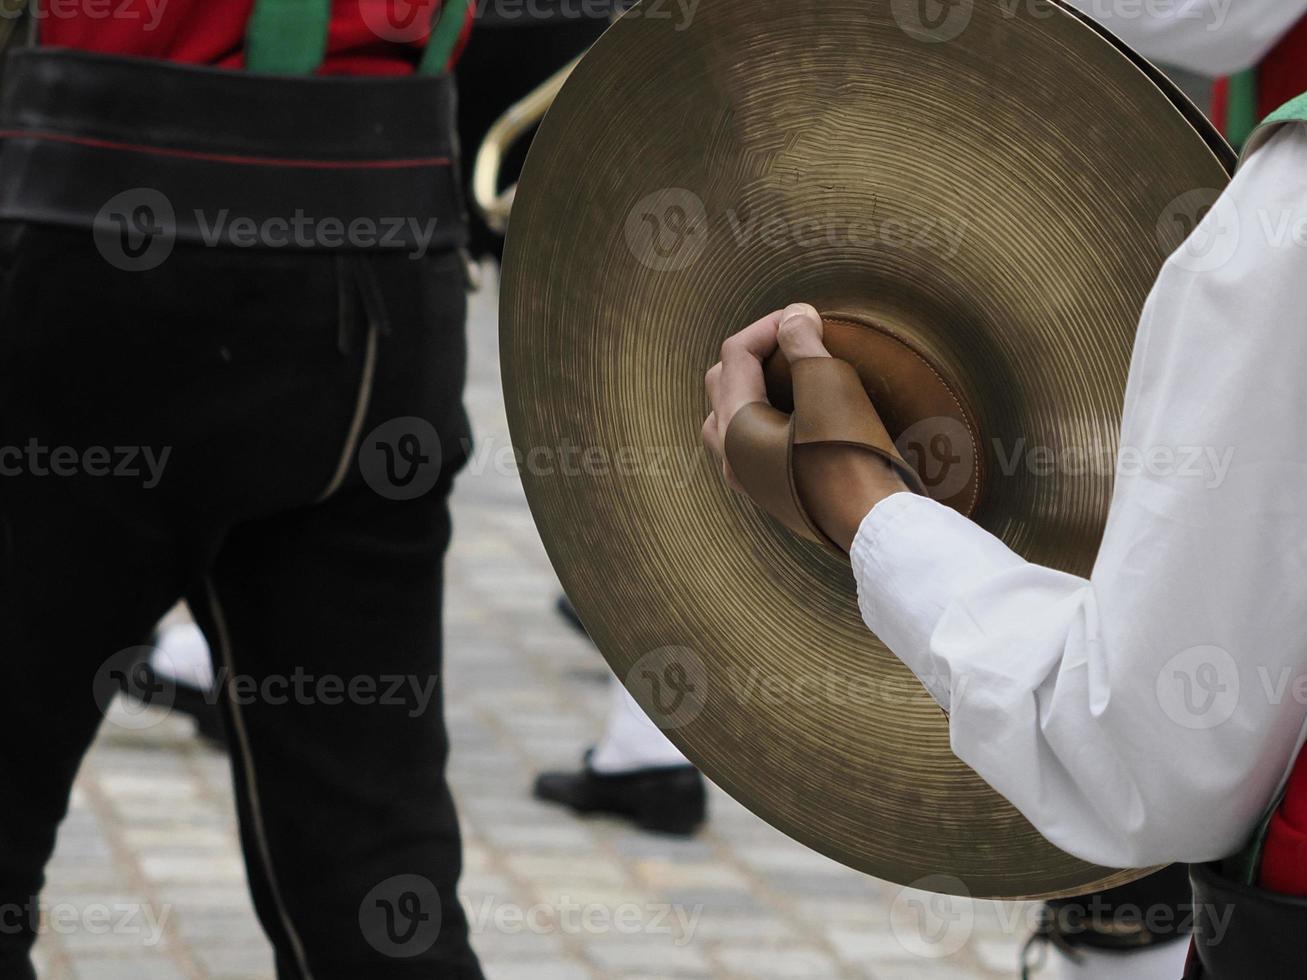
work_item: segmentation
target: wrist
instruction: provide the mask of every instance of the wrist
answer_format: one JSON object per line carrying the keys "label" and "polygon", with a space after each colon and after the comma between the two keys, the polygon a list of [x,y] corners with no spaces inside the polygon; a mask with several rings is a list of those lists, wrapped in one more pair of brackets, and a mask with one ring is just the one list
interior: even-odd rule
{"label": "wrist", "polygon": [[850,549],[862,521],[874,506],[886,497],[909,489],[892,465],[880,456],[854,447],[830,444],[796,447],[795,474],[797,489],[806,509],[820,529],[846,552]]}

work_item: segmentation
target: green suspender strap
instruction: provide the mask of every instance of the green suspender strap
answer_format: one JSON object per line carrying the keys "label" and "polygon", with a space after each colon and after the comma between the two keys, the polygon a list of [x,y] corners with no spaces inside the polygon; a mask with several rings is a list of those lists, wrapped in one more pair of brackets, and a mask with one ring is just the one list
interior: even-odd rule
{"label": "green suspender strap", "polygon": [[[325,59],[332,0],[257,0],[247,28],[246,47],[246,68],[252,72],[274,74],[313,74]],[[461,33],[470,0],[445,0],[441,4],[419,67],[420,74],[436,75],[445,73]]]}
{"label": "green suspender strap", "polygon": [[1274,112],[1253,130],[1244,146],[1241,159],[1241,165],[1259,148],[1266,143],[1275,132],[1286,124],[1307,122],[1307,94],[1302,94]]}
{"label": "green suspender strap", "polygon": [[1241,149],[1257,126],[1259,99],[1258,72],[1256,68],[1251,68],[1228,78],[1227,109],[1224,125],[1225,135],[1230,144],[1237,149]]}
{"label": "green suspender strap", "polygon": [[438,14],[422,58],[419,68],[419,73],[430,75],[442,74],[448,71],[453,54],[462,33],[471,0],[442,0]]}

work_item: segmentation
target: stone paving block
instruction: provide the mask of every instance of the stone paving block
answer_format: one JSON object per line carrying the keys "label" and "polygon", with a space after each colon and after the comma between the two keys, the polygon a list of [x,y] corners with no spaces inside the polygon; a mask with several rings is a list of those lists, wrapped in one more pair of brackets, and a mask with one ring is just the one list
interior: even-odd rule
{"label": "stone paving block", "polygon": [[73,958],[73,975],[79,980],[188,980],[187,974],[181,966],[170,959],[155,955],[140,955],[119,957],[82,956]]}
{"label": "stone paving block", "polygon": [[493,957],[487,957],[483,964],[484,971],[490,980],[594,980],[595,975],[584,965],[579,962],[562,962],[544,963],[515,960],[503,960]]}
{"label": "stone paving block", "polygon": [[238,945],[266,943],[266,938],[252,908],[187,908],[175,917],[173,925],[183,941],[201,946],[218,945]]}
{"label": "stone paving block", "polygon": [[996,939],[980,939],[974,944],[977,956],[982,966],[993,973],[1014,975],[1020,971],[1021,951],[1025,941],[1025,936],[1013,936]]}
{"label": "stone paving block", "polygon": [[678,946],[671,942],[632,942],[629,936],[615,940],[588,943],[585,947],[585,954],[605,973],[616,972],[645,971],[663,977],[697,976],[711,972],[711,964],[702,952],[690,946]]}
{"label": "stone paving block", "polygon": [[835,977],[842,971],[833,958],[817,949],[799,948],[784,950],[760,948],[754,945],[724,947],[717,954],[717,959],[730,971],[752,977],[765,978],[801,978],[807,980],[817,977]]}
{"label": "stone paving block", "polygon": [[226,945],[207,947],[197,947],[194,951],[195,958],[213,980],[273,980],[275,973],[273,955],[270,946],[266,944]]}

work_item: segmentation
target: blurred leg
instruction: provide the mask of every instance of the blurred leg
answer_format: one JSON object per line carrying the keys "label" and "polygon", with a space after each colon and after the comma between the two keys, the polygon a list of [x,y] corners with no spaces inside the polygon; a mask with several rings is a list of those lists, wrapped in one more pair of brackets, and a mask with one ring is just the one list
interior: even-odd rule
{"label": "blurred leg", "polygon": [[640,769],[677,766],[689,766],[690,762],[649,718],[617,679],[610,678],[610,707],[603,736],[596,746],[590,760],[591,768],[600,773],[621,773]]}

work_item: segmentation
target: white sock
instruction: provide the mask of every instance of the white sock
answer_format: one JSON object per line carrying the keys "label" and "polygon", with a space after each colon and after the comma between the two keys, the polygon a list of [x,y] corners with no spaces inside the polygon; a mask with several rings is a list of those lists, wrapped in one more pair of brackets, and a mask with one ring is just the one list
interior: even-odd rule
{"label": "white sock", "polygon": [[648,768],[691,765],[685,757],[647,716],[615,677],[610,679],[611,704],[604,733],[591,757],[590,765],[594,771],[606,774],[615,774]]}
{"label": "white sock", "polygon": [[193,623],[183,623],[164,628],[160,633],[157,645],[150,657],[150,666],[158,675],[166,677],[182,685],[207,693],[214,684],[214,671],[207,641],[198,626]]}

